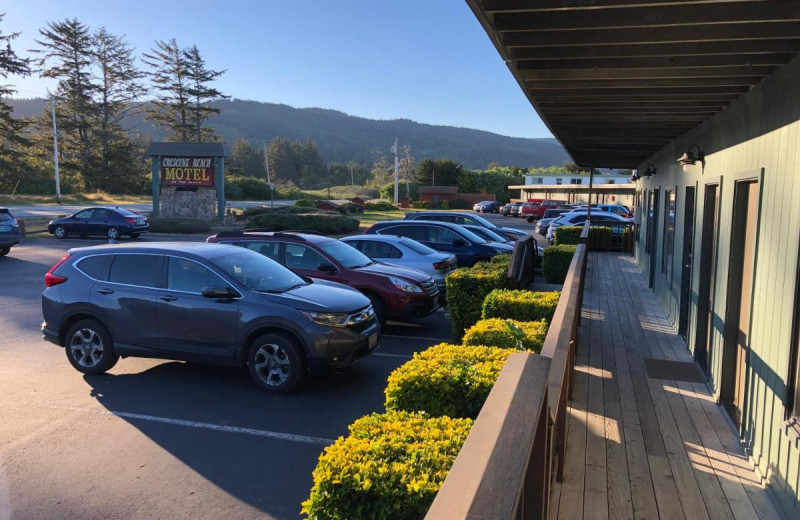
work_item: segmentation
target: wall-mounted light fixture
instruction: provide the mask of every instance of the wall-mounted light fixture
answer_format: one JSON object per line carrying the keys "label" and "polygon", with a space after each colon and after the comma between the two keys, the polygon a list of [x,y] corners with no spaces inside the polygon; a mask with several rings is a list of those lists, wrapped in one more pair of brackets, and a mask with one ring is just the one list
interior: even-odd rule
{"label": "wall-mounted light fixture", "polygon": [[688,150],[676,161],[683,165],[684,171],[688,171],[688,167],[694,165],[699,161],[704,169],[706,164],[705,159],[705,155],[702,149],[698,145],[694,144],[688,148]]}
{"label": "wall-mounted light fixture", "polygon": [[649,164],[646,169],[642,174],[644,176],[652,176],[656,174],[656,168],[654,164]]}
{"label": "wall-mounted light fixture", "polygon": [[634,182],[638,181],[640,178],[640,174],[639,176],[638,170],[633,170],[631,178],[631,181]]}

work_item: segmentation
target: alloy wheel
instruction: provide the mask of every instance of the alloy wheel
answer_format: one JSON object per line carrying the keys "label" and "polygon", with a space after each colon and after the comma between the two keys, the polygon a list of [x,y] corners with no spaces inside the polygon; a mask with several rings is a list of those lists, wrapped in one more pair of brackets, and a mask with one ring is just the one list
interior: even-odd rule
{"label": "alloy wheel", "polygon": [[291,368],[291,361],[285,350],[281,346],[274,344],[267,344],[259,347],[255,355],[254,362],[255,371],[258,376],[266,385],[276,387],[281,385],[288,379]]}
{"label": "alloy wheel", "polygon": [[94,330],[87,328],[83,328],[76,331],[70,341],[69,347],[72,356],[79,365],[86,368],[93,368],[102,360],[104,348],[103,342],[99,334]]}

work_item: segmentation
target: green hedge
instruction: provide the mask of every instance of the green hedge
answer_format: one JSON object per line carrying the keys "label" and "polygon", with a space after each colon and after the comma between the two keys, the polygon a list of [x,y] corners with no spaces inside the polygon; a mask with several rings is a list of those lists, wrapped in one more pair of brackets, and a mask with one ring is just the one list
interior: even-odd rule
{"label": "green hedge", "polygon": [[561,226],[554,231],[554,245],[578,245],[580,242],[580,236],[582,232],[583,226]]}
{"label": "green hedge", "polygon": [[506,271],[501,264],[482,263],[472,268],[460,268],[449,274],[446,279],[446,290],[449,312],[452,323],[454,337],[460,339],[466,329],[475,324],[481,317],[481,312],[484,298],[493,290],[508,287]]}
{"label": "green hedge", "polygon": [[449,209],[472,209],[474,205],[463,199],[453,199],[449,201]]}
{"label": "green hedge", "polygon": [[510,321],[524,332],[523,347],[527,350],[537,353],[541,351],[548,328],[547,320],[529,321],[506,320],[497,318],[493,318],[479,321],[466,332],[463,339],[464,345],[473,346],[483,345],[508,349],[517,349],[517,341],[508,330],[505,322]]}
{"label": "green hedge", "polygon": [[456,419],[448,417],[430,418],[418,413],[391,412],[363,417],[350,426],[350,435],[339,439],[324,450],[313,473],[313,485],[309,499],[302,504],[302,512],[310,520],[422,520],[465,441],[473,422],[468,419]]}
{"label": "green hedge", "polygon": [[523,321],[538,321],[544,319],[549,323],[555,311],[560,295],[559,291],[547,292],[536,292],[525,290],[514,290],[500,289],[493,291],[487,295],[483,303],[482,312],[482,319],[496,318]]}
{"label": "green hedge", "polygon": [[264,228],[272,231],[291,230],[306,230],[335,235],[349,233],[356,231],[361,223],[357,220],[334,212],[318,212],[307,214],[267,213],[254,216],[248,220],[248,228]]}
{"label": "green hedge", "polygon": [[576,249],[575,245],[558,245],[545,248],[542,263],[543,276],[547,283],[558,284],[563,284]]}
{"label": "green hedge", "polygon": [[365,205],[365,211],[392,211],[397,209],[392,203],[386,202],[367,202]]}
{"label": "green hedge", "polygon": [[338,215],[338,212],[320,210],[316,208],[316,206],[311,207],[297,206],[278,206],[272,207],[268,205],[264,205],[262,206],[254,206],[244,209],[241,215],[243,218],[248,219],[255,216],[265,214],[290,214],[294,215],[309,214],[328,214],[333,216]]}
{"label": "green hedge", "polygon": [[420,353],[416,353],[412,359],[392,372],[388,379],[385,405],[387,410],[399,410],[411,412],[425,412],[435,417],[442,416],[476,418],[509,355],[516,350],[482,346],[469,347],[445,344],[438,344]]}
{"label": "green hedge", "polygon": [[299,207],[312,208],[316,208],[319,203],[319,201],[318,200],[308,199],[300,199],[295,202],[294,206]]}
{"label": "green hedge", "polygon": [[439,203],[439,209],[443,210],[447,210],[450,209],[450,201],[448,200],[441,200]]}
{"label": "green hedge", "polygon": [[150,228],[149,231],[153,233],[182,234],[207,234],[211,232],[211,226],[212,222],[208,220],[200,220],[184,218],[160,217],[148,217],[148,223]]}
{"label": "green hedge", "polygon": [[413,201],[411,205],[412,205],[412,208],[417,209],[431,209],[433,204],[429,201]]}

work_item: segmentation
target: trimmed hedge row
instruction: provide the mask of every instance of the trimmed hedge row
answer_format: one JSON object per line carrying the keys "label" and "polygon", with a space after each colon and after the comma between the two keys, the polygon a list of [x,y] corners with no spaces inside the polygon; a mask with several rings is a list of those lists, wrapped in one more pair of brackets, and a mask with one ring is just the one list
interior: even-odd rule
{"label": "trimmed hedge row", "polygon": [[484,298],[493,290],[507,287],[506,268],[498,260],[498,263],[481,263],[471,268],[459,268],[446,277],[446,288],[448,305],[454,336],[459,339],[463,336],[465,330],[475,324],[481,317]]}
{"label": "trimmed hedge row", "polygon": [[[554,245],[578,245],[580,242],[580,236],[582,232],[583,226],[561,226],[554,231]],[[590,232],[591,234],[591,227]]]}
{"label": "trimmed hedge row", "polygon": [[387,410],[420,411],[435,417],[442,416],[476,418],[509,355],[513,354],[516,350],[482,346],[469,347],[445,344],[439,344],[414,355],[413,359],[407,362],[392,372],[388,379],[385,405]]}
{"label": "trimmed hedge row", "polygon": [[184,218],[158,217],[148,217],[149,231],[153,233],[182,234],[207,234],[211,232],[211,221],[207,220],[200,220]]}
{"label": "trimmed hedge row", "polygon": [[548,330],[548,324],[546,320],[530,321],[507,320],[497,318],[492,318],[479,321],[466,331],[463,340],[464,346],[477,346],[484,345],[507,349],[517,349],[517,340],[509,331],[505,323],[509,321],[518,327],[525,333],[525,337],[522,341],[524,349],[539,354],[540,353]]}
{"label": "trimmed hedge row", "polygon": [[324,450],[313,473],[313,485],[309,499],[302,504],[302,512],[311,520],[359,520],[376,519],[418,520],[424,517],[470,431],[473,421],[469,419],[456,419],[448,417],[430,418],[421,413],[391,412],[384,414],[373,414],[357,420],[349,427],[350,435],[339,439]]}
{"label": "trimmed hedge row", "polygon": [[[588,249],[595,250],[606,250],[611,249],[612,229],[608,227],[591,226],[589,230],[587,241]],[[564,226],[556,229],[554,236],[554,245],[578,245],[580,242],[580,236],[582,232],[583,226]]]}
{"label": "trimmed hedge row", "polygon": [[545,248],[542,263],[543,276],[546,282],[553,284],[563,284],[564,282],[577,246],[573,245],[557,245]]}
{"label": "trimmed hedge row", "polygon": [[326,234],[342,234],[354,232],[358,229],[360,224],[359,220],[332,212],[322,212],[318,212],[306,214],[268,213],[257,215],[249,219],[248,227],[268,229],[272,231],[293,230],[303,230],[314,231]]}
{"label": "trimmed hedge row", "polygon": [[397,209],[392,203],[386,202],[380,201],[382,202],[367,202],[364,207],[366,211],[392,211]]}
{"label": "trimmed hedge row", "polygon": [[534,321],[545,320],[548,324],[553,316],[561,293],[557,291],[549,292],[534,292],[526,290],[513,290],[502,289],[493,291],[486,296],[482,308],[482,319],[496,318],[523,321]]}

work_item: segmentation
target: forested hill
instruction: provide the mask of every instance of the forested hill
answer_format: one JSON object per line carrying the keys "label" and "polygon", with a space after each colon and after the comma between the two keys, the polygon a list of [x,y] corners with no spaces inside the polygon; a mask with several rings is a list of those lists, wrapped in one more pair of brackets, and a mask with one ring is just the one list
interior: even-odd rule
{"label": "forested hill", "polygon": [[[222,111],[220,116],[212,118],[208,124],[231,145],[240,136],[254,143],[279,137],[303,140],[310,138],[316,142],[324,159],[329,162],[353,160],[369,164],[374,160],[373,151],[380,147],[387,155],[396,136],[400,144],[410,144],[413,155],[418,158],[433,157],[446,157],[459,161],[469,168],[483,168],[493,162],[503,165],[526,167],[560,165],[569,159],[566,152],[553,138],[535,139],[514,138],[478,130],[456,127],[423,124],[404,119],[392,120],[373,120],[352,116],[333,110],[314,108],[294,108],[286,105],[238,100],[214,102]],[[18,117],[28,117],[40,114],[46,109],[46,100],[10,100]],[[134,117],[125,122],[125,126],[151,136],[156,141],[164,135],[139,117]]]}

